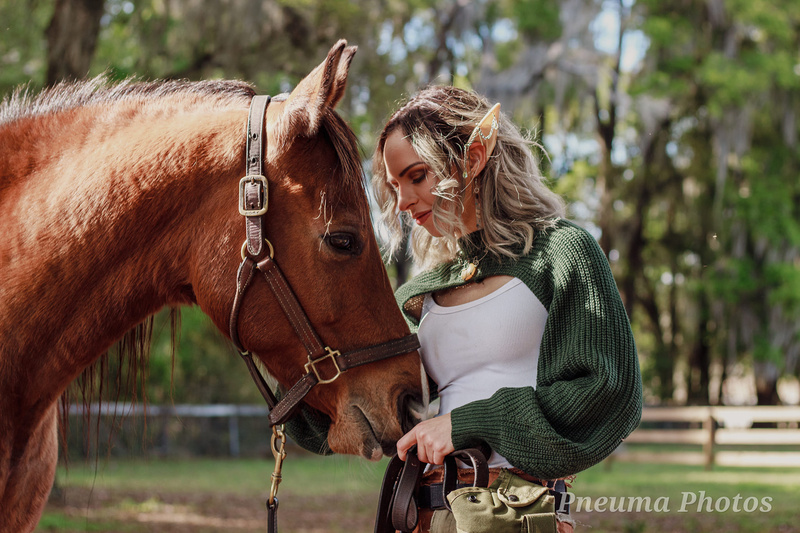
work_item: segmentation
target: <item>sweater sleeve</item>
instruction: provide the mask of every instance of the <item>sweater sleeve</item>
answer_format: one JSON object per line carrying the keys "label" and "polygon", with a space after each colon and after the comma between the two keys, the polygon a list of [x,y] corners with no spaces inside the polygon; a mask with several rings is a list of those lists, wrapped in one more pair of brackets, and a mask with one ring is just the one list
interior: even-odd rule
{"label": "sweater sleeve", "polygon": [[540,350],[537,387],[503,388],[487,399],[469,403],[452,411],[452,439],[457,450],[484,441],[518,468],[544,479],[554,479],[577,473],[599,462],[610,454],[638,424],[641,415],[642,387],[637,354],[628,318],[606,259],[593,237],[578,227],[550,240],[543,251],[532,260],[529,279],[522,279],[532,287],[548,309],[548,316]]}

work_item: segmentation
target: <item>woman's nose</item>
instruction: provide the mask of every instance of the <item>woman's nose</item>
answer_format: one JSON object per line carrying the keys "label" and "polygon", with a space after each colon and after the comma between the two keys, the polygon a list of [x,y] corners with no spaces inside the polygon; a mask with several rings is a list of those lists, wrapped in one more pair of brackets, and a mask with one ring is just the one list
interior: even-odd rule
{"label": "woman's nose", "polygon": [[410,187],[402,186],[397,188],[398,203],[398,207],[400,211],[406,211],[416,202],[416,197]]}

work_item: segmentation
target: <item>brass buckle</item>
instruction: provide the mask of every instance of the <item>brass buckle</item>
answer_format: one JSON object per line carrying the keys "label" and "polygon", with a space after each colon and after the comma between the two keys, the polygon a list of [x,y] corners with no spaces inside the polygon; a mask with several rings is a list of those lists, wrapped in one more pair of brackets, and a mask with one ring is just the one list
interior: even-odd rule
{"label": "brass buckle", "polygon": [[278,487],[282,479],[282,465],[287,455],[285,450],[286,442],[286,437],[283,423],[279,427],[273,426],[273,434],[271,440],[271,447],[275,462],[274,470],[271,477],[271,482],[270,493],[268,501],[268,505],[275,505]]}
{"label": "brass buckle", "polygon": [[[264,215],[268,209],[268,185],[266,177],[262,175],[249,175],[242,178],[239,183],[239,210],[240,214],[247,217]],[[245,202],[244,188],[247,183],[252,183],[254,182],[260,182],[262,187],[263,195],[263,204],[260,208],[254,209],[247,209]]]}
{"label": "brass buckle", "polygon": [[[342,372],[335,357],[342,354],[337,350],[333,350],[326,345],[325,349],[327,353],[321,357],[314,360],[309,357],[309,362],[305,364],[305,369],[307,373],[311,373],[313,371],[319,383],[324,384],[330,383],[337,379]],[[336,373],[331,379],[323,379],[320,374],[315,364],[329,358],[332,360]]]}

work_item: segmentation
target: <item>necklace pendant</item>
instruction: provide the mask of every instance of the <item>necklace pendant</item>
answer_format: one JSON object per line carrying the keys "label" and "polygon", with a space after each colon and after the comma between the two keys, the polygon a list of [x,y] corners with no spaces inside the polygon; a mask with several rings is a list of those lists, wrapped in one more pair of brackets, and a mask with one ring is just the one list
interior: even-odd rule
{"label": "necklace pendant", "polygon": [[471,280],[474,276],[477,270],[477,264],[473,262],[469,262],[462,270],[460,276],[463,281],[467,281]]}

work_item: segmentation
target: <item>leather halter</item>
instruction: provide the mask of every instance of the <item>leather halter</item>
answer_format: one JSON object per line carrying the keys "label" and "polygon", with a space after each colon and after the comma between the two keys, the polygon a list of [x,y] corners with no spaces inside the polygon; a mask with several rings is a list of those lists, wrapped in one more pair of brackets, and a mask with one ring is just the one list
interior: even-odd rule
{"label": "leather halter", "polygon": [[[266,130],[264,126],[265,113],[270,100],[270,96],[254,96],[251,102],[248,124],[246,156],[247,175],[239,181],[239,211],[246,219],[246,240],[242,248],[242,261],[237,274],[237,288],[230,318],[230,337],[243,358],[256,385],[270,408],[269,421],[272,427],[285,423],[296,412],[304,398],[314,386],[332,382],[348,369],[417,350],[420,346],[416,335],[412,334],[373,346],[359,349],[343,354],[324,344],[317,333],[273,257],[274,251],[271,244],[264,237],[263,218],[267,211],[268,203],[267,180],[262,173],[263,145],[266,140]],[[242,347],[238,333],[238,317],[245,294],[258,272],[262,274],[307,352],[308,360],[305,366],[306,374],[278,401],[255,364],[252,353]],[[261,259],[255,260],[264,250],[264,242],[268,245],[269,253]]]}

